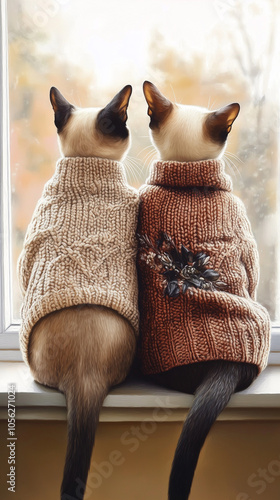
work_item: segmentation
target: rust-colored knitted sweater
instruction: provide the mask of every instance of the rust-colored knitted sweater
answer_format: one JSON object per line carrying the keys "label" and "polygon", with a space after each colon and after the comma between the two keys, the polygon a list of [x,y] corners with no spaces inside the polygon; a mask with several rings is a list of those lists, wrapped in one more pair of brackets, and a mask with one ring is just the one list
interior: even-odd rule
{"label": "rust-colored knitted sweater", "polygon": [[145,374],[156,374],[178,366],[196,362],[220,359],[256,364],[260,371],[266,367],[268,357],[270,340],[270,320],[266,309],[255,301],[259,270],[257,247],[248,221],[243,203],[232,192],[232,185],[230,177],[224,173],[224,161],[211,160],[191,163],[169,162],[154,162],[147,183],[140,191],[140,209],[138,231],[139,235],[148,235],[152,242],[156,242],[164,231],[172,238],[179,249],[182,243],[195,253],[201,251],[210,256],[209,267],[219,272],[220,279],[227,284],[226,291],[214,291],[192,288],[176,297],[164,296],[164,287],[163,276],[154,270],[141,258],[143,250],[140,248],[138,255],[139,292],[141,345],[140,350],[142,369]]}

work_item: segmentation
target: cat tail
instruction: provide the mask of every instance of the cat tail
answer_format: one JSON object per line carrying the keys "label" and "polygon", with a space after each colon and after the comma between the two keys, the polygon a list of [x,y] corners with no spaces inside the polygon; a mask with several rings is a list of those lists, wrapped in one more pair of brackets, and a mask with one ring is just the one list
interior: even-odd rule
{"label": "cat tail", "polygon": [[248,386],[253,381],[256,376],[257,372],[256,366],[243,363],[225,362],[219,365],[214,365],[198,388],[195,395],[194,401],[184,424],[177,446],[172,466],[169,483],[169,500],[188,500],[194,474],[200,452],[211,427],[218,416],[227,405],[232,395],[241,383]]}
{"label": "cat tail", "polygon": [[85,375],[81,382],[81,377],[77,377],[76,380],[72,380],[62,389],[66,396],[67,410],[67,419],[68,423],[67,432],[68,436],[66,456],[63,479],[61,487],[61,500],[82,500],[84,496],[91,458],[93,448],[95,439],[95,434],[103,401],[107,394],[108,388],[100,384],[91,377],[90,381]]}

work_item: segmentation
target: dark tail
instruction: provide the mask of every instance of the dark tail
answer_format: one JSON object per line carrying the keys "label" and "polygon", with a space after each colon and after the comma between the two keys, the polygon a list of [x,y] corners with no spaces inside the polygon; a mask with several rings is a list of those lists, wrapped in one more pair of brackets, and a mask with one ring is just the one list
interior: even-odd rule
{"label": "dark tail", "polygon": [[176,450],[172,466],[169,484],[169,500],[188,500],[194,474],[200,452],[211,427],[218,416],[227,405],[233,393],[238,390],[248,387],[257,375],[257,370],[256,366],[243,363],[223,362],[218,362],[212,364],[208,373],[196,392],[193,405],[184,424],[183,429]]}
{"label": "dark tail", "polygon": [[98,423],[100,410],[104,399],[108,391],[98,386],[93,388],[91,383],[86,384],[83,380],[83,387],[75,384],[64,391],[66,396],[68,415],[68,437],[66,457],[63,479],[61,487],[61,500],[82,500],[84,496],[93,447],[94,445],[96,428]]}

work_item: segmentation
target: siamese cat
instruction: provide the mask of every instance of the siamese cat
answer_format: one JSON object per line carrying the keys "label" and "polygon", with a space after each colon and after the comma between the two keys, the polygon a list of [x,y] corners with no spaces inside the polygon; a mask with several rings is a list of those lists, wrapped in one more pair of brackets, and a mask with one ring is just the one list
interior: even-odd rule
{"label": "siamese cat", "polygon": [[[257,376],[258,370],[254,364],[221,360],[214,360],[193,363],[175,367],[152,376],[157,383],[174,390],[195,394],[194,401],[186,420],[175,453],[169,483],[169,500],[187,500],[189,496],[195,470],[201,449],[212,425],[228,403],[234,392],[247,388]],[[221,159],[226,147],[228,135],[239,112],[240,106],[236,103],[230,104],[214,112],[204,108],[173,103],[166,98],[152,83],[145,81],[143,87],[144,93],[148,106],[148,114],[150,118],[150,133],[152,142],[159,154],[161,162],[194,162],[202,160]],[[152,186],[153,190],[149,196],[156,196],[156,188]],[[142,220],[148,220],[147,208]],[[147,276],[143,280],[143,287],[148,281]],[[172,187],[167,186],[168,191],[172,193]],[[145,288],[142,295],[145,302]],[[140,190],[140,208],[142,202]],[[170,309],[172,304],[170,298]]]}
{"label": "siamese cat", "polygon": [[[35,380],[45,385],[56,388],[65,394],[67,405],[68,437],[66,457],[61,492],[61,500],[82,500],[84,494],[100,411],[103,401],[112,386],[118,384],[124,380],[129,371],[134,358],[136,343],[136,337],[130,322],[115,310],[99,305],[84,304],[66,308],[52,312],[38,321],[31,331],[28,350],[28,361]],[[105,108],[78,108],[68,102],[56,88],[52,87],[50,91],[50,100],[53,108],[61,155],[67,157],[95,157],[120,161],[125,157],[130,145],[130,138],[127,126],[127,110],[132,90],[131,85],[126,85]]]}

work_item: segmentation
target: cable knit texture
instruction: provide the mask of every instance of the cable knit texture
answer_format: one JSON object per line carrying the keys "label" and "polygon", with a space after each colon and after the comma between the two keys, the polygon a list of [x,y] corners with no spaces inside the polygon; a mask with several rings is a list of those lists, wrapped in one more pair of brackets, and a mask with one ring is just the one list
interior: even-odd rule
{"label": "cable knit texture", "polygon": [[182,243],[195,253],[202,251],[211,257],[207,266],[219,272],[221,280],[227,284],[226,291],[213,291],[191,288],[177,297],[164,296],[163,276],[152,269],[141,259],[142,249],[138,255],[138,266],[140,285],[140,325],[141,341],[140,354],[143,372],[149,375],[169,370],[174,367],[195,362],[222,359],[231,361],[251,363],[257,365],[260,371],[266,367],[270,344],[270,320],[266,309],[256,302],[256,290],[259,274],[258,252],[243,203],[232,192],[232,183],[230,178],[224,171],[224,162],[211,160],[191,163],[169,162],[154,162],[147,183],[140,191],[140,212],[138,230],[139,235],[148,235],[153,242],[159,239],[162,232],[166,232],[180,249]]}
{"label": "cable knit texture", "polygon": [[129,321],[137,335],[138,329],[138,297],[136,263],[137,244],[136,233],[139,199],[137,192],[127,185],[124,169],[120,162],[96,158],[65,158],[58,161],[55,173],[46,185],[36,208],[25,238],[24,247],[18,262],[18,275],[24,299],[21,311],[22,321],[20,333],[20,343],[24,359],[27,363],[29,334],[39,319],[56,310],[82,304],[96,304],[114,309]]}

